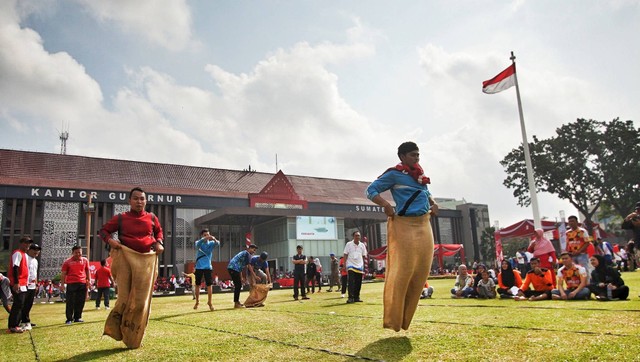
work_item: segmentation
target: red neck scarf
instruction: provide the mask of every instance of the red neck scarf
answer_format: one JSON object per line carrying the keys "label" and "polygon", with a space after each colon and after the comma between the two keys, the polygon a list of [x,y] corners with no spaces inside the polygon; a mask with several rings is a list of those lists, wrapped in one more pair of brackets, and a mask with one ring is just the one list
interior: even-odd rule
{"label": "red neck scarf", "polygon": [[425,185],[430,184],[430,178],[424,175],[424,172],[421,166],[417,163],[412,167],[408,167],[410,166],[400,163],[393,168],[388,169],[387,171],[396,170],[409,175],[421,185]]}

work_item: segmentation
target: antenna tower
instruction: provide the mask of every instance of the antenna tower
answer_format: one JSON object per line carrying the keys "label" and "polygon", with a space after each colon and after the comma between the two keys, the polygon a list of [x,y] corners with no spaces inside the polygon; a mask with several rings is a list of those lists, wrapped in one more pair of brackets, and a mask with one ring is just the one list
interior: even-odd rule
{"label": "antenna tower", "polygon": [[67,130],[64,130],[64,121],[63,123],[63,131],[60,133],[59,138],[61,141],[61,153],[62,155],[66,155],[67,151],[66,144],[69,137],[68,127],[67,125]]}

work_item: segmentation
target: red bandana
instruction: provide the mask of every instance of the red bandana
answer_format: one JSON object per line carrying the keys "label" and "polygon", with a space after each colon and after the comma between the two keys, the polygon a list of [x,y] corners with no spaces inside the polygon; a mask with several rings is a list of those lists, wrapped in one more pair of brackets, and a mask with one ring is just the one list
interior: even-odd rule
{"label": "red bandana", "polygon": [[430,184],[430,178],[424,175],[424,172],[422,168],[418,163],[414,164],[413,168],[400,163],[393,168],[388,169],[387,171],[393,170],[397,170],[401,172],[409,175],[413,178],[421,185],[425,185]]}

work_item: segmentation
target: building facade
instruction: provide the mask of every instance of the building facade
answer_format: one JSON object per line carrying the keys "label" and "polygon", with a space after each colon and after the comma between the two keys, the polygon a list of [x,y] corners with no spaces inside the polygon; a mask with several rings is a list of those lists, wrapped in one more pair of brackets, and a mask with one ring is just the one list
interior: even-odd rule
{"label": "building facade", "polygon": [[[158,216],[165,234],[165,252],[160,258],[160,275],[179,274],[195,257],[194,242],[203,228],[208,228],[223,244],[215,250],[214,261],[227,261],[249,242],[257,244],[261,251],[268,251],[273,268],[283,272],[292,269],[291,258],[297,245],[304,245],[306,255],[319,256],[323,265],[328,265],[330,252],[340,254],[353,231],[358,230],[364,235],[370,250],[386,244],[386,216],[381,208],[366,199],[364,192],[368,182],[285,175],[280,170],[277,174],[208,168],[9,150],[0,150],[0,222],[2,226],[2,244],[0,248],[0,269],[5,271],[10,251],[15,249],[21,236],[27,234],[42,246],[39,275],[45,280],[59,276],[61,263],[70,256],[72,245],[80,244],[93,262],[109,256],[98,234],[100,227],[113,216],[129,209],[128,196],[130,188],[141,186],[148,194],[148,210]],[[465,213],[460,210],[443,209],[432,221],[436,242],[461,243],[465,234]]]}

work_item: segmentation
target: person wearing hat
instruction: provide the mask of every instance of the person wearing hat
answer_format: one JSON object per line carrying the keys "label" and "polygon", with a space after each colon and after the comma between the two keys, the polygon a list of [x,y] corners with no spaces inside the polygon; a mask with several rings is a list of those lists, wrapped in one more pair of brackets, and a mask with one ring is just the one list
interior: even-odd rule
{"label": "person wearing hat", "polygon": [[235,255],[229,262],[228,267],[228,271],[234,283],[234,308],[242,308],[245,306],[240,301],[240,293],[245,280],[245,269],[249,271],[250,275],[255,278],[257,277],[250,263],[251,262],[251,258],[255,253],[258,248],[255,244],[251,244],[244,250]]}
{"label": "person wearing hat", "polygon": [[244,303],[245,308],[258,307],[263,307],[269,291],[272,281],[270,274],[268,262],[268,252],[262,252],[259,256],[255,255],[252,257],[249,265],[253,271],[249,276],[250,294]]}
{"label": "person wearing hat", "polygon": [[251,276],[250,283],[271,284],[272,282],[268,265],[268,252],[262,252],[259,256],[255,255],[251,258],[250,264],[253,270],[256,277]]}
{"label": "person wearing hat", "polygon": [[8,321],[8,329],[10,333],[23,333],[24,331],[19,325],[26,298],[29,273],[27,257],[26,253],[32,241],[29,236],[24,236],[20,239],[18,248],[11,253],[10,264],[8,272],[8,276],[10,283],[11,291],[13,295],[13,302]]}
{"label": "person wearing hat", "polygon": [[327,291],[332,292],[333,290],[333,286],[336,285],[337,291],[340,291],[339,272],[339,261],[336,257],[334,253],[330,253],[330,269],[329,290]]}
{"label": "person wearing hat", "polygon": [[37,289],[38,283],[37,273],[38,269],[38,262],[37,257],[40,255],[41,247],[36,243],[30,245],[27,251],[27,263],[29,272],[26,296],[21,319],[21,328],[26,331],[31,329],[35,324],[30,322],[30,311],[33,305]]}

